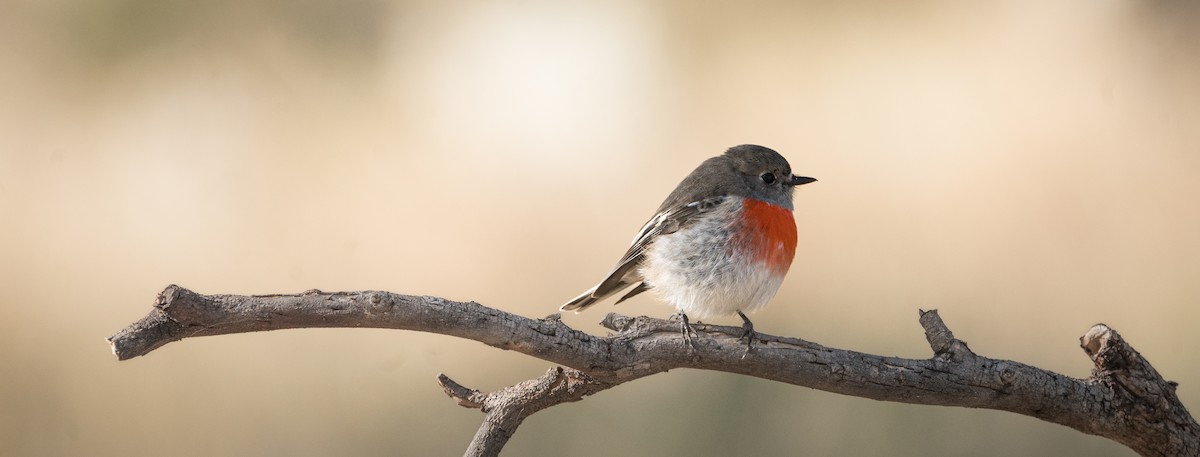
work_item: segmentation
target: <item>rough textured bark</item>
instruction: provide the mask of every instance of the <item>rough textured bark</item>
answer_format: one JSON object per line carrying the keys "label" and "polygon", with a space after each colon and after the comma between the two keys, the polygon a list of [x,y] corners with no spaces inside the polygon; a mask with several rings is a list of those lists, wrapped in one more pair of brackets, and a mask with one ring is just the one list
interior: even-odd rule
{"label": "rough textured bark", "polygon": [[463,387],[442,374],[437,381],[460,405],[482,409],[486,416],[466,455],[497,455],[525,417],[547,407],[573,401],[625,382],[676,368],[698,368],[742,374],[859,397],[908,403],[995,409],[1031,416],[1117,441],[1146,456],[1200,456],[1200,427],[1175,395],[1176,383],[1164,380],[1145,359],[1109,327],[1098,323],[1081,338],[1081,345],[1095,365],[1092,378],[1076,379],[1021,363],[978,356],[954,336],[935,311],[920,311],[920,320],[934,354],[930,359],[903,359],[829,348],[799,339],[758,334],[752,349],[737,340],[742,328],[697,324],[692,346],[684,344],[677,322],[609,314],[601,324],[618,333],[602,338],[569,328],[554,315],[543,319],[529,319],[473,303],[376,291],[328,293],[314,290],[292,295],[202,295],[174,285],[163,290],[150,314],[109,338],[113,353],[121,360],[146,354],[167,343],[189,337],[305,327],[370,327],[425,331],[471,339],[506,350],[512,350],[568,367],[551,369],[546,375],[488,394]]}

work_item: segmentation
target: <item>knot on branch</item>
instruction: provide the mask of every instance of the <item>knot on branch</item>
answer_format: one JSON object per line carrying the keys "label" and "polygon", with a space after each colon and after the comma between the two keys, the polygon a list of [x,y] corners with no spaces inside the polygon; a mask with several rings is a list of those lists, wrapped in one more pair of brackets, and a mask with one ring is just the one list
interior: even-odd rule
{"label": "knot on branch", "polygon": [[1101,373],[1106,373],[1127,368],[1130,364],[1129,354],[1125,351],[1120,350],[1121,347],[1127,347],[1119,334],[1103,323],[1092,326],[1080,339],[1080,346],[1093,361],[1096,369]]}
{"label": "knot on branch", "polygon": [[1156,407],[1165,408],[1169,405],[1169,396],[1173,396],[1177,384],[1166,380],[1134,349],[1126,343],[1119,333],[1104,324],[1096,324],[1079,339],[1081,347],[1094,363],[1093,376],[1103,381],[1116,384],[1135,397]]}
{"label": "knot on branch", "polygon": [[927,311],[919,309],[919,321],[925,331],[925,336],[936,356],[949,356],[953,358],[974,355],[965,342],[958,340],[940,317],[936,309]]}
{"label": "knot on branch", "polygon": [[175,285],[170,285],[158,294],[154,307],[169,315],[175,320],[184,322],[201,320],[204,316],[204,305],[206,301],[204,296],[188,289]]}
{"label": "knot on branch", "polygon": [[600,323],[600,325],[608,329],[621,333],[627,332],[637,323],[637,319],[632,317],[610,312],[604,317]]}

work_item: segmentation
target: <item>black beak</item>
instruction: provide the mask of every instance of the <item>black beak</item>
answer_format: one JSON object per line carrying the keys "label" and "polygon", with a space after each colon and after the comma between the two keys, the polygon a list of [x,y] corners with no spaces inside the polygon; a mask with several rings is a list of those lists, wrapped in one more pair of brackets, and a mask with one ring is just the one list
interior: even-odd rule
{"label": "black beak", "polygon": [[793,176],[789,184],[793,186],[796,186],[811,183],[817,181],[815,178],[798,176]]}

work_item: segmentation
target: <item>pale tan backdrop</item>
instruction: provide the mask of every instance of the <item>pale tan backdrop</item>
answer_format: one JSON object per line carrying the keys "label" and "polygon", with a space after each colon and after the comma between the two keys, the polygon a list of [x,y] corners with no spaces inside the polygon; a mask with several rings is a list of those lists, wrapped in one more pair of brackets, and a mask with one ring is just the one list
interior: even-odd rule
{"label": "pale tan backdrop", "polygon": [[[799,258],[772,307],[753,316],[760,330],[856,350],[909,357],[930,355],[916,320],[918,308],[934,308],[978,352],[1084,377],[1090,371],[1076,338],[1100,320],[1117,328],[1171,380],[1188,406],[1200,411],[1200,311],[1200,9],[1183,1],[949,2],[697,2],[583,1],[451,2],[7,1],[0,5],[0,447],[0,455],[455,455],[462,451],[482,416],[447,399],[433,383],[439,371],[475,388],[491,389],[536,376],[550,364],[471,342],[412,332],[339,329],[290,331],[186,340],[130,362],[116,363],[103,338],[145,314],[159,290],[173,282],[208,294],[380,289],[469,300],[539,318],[599,279],[668,191],[701,160],[740,142],[765,144],[788,156],[797,171],[821,179],[798,192]],[[719,373],[680,371],[645,379],[532,417],[509,445],[509,455],[888,455],[1132,455],[1102,439],[1009,413],[887,404]],[[646,295],[617,310],[663,317],[671,312]],[[564,320],[592,332],[609,306]]]}

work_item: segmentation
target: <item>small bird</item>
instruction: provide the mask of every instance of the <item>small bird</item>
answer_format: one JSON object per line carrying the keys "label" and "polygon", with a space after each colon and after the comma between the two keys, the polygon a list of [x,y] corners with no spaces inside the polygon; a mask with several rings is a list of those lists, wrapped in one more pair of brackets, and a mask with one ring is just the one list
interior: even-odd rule
{"label": "small bird", "polygon": [[743,335],[749,347],[754,337],[753,323],[744,315],[765,306],[777,291],[793,260],[797,241],[797,233],[793,213],[793,187],[817,181],[813,178],[794,175],[787,160],[772,149],[755,145],[740,145],[728,149],[724,154],[705,160],[675,188],[635,237],[630,247],[603,281],[562,306],[561,310],[580,311],[633,285],[615,304],[649,290],[677,309],[685,339],[690,343],[689,316],[700,319],[736,314],[743,320]]}

